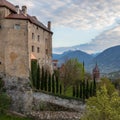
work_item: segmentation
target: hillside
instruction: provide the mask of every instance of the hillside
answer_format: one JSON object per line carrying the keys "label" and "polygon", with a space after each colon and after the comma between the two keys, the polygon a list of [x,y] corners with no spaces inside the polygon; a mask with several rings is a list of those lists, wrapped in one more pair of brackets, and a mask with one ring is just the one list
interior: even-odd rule
{"label": "hillside", "polygon": [[115,46],[107,49],[103,51],[103,52],[96,55],[90,55],[86,53],[79,50],[73,51],[69,51],[65,52],[62,54],[53,54],[53,59],[58,59],[60,63],[60,64],[64,62],[67,59],[73,58],[77,58],[80,62],[83,62],[84,61],[86,69],[88,72],[92,72],[92,70],[94,67],[97,61],[97,63],[100,69],[101,73],[101,74],[108,73],[116,71],[119,71],[120,69],[120,44],[119,46]]}
{"label": "hillside", "polygon": [[59,64],[66,62],[64,61],[71,58],[76,58],[81,62],[85,61],[83,62],[88,63],[89,63],[89,60],[90,62],[93,58],[92,55],[90,55],[86,53],[79,50],[75,50],[77,51],[69,51],[65,52],[62,54],[53,54],[53,59],[55,59],[59,60]]}
{"label": "hillside", "polygon": [[120,70],[120,51],[119,53],[120,49],[120,46],[116,46],[109,48],[104,51],[97,56],[90,62],[88,67],[86,68],[90,70],[91,70],[96,62],[97,62],[98,65],[100,69],[101,73],[107,73]]}

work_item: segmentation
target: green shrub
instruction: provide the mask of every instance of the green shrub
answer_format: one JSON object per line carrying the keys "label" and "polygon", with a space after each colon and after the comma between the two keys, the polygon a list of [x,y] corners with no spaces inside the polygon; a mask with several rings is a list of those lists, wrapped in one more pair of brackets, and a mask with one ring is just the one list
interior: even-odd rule
{"label": "green shrub", "polygon": [[19,116],[15,116],[3,114],[1,115],[0,116],[0,120],[32,120],[28,118],[17,117]]}
{"label": "green shrub", "polygon": [[10,97],[6,94],[4,93],[0,93],[0,113],[4,112],[4,110],[8,109],[10,105],[11,101]]}

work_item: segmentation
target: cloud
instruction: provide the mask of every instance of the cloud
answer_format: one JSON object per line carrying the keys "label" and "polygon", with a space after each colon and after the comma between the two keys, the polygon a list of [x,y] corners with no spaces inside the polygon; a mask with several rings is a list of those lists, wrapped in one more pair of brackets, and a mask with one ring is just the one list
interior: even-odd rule
{"label": "cloud", "polygon": [[106,30],[96,37],[90,42],[86,44],[83,44],[71,47],[58,48],[54,48],[53,51],[55,53],[60,53],[70,50],[81,50],[90,54],[93,53],[101,52],[106,49],[110,47],[120,45],[120,25],[117,26],[112,28],[108,30]]}
{"label": "cloud", "polygon": [[38,16],[41,21],[45,22],[49,20],[51,20],[53,24],[53,26],[66,26],[73,27],[77,29],[92,29],[90,28],[99,29],[103,29],[106,27],[112,25],[115,21],[116,23],[117,18],[120,18],[120,9],[119,4],[120,6],[120,0],[8,0],[13,3],[22,5],[24,4],[28,6],[29,10],[28,12],[33,15],[34,15]]}

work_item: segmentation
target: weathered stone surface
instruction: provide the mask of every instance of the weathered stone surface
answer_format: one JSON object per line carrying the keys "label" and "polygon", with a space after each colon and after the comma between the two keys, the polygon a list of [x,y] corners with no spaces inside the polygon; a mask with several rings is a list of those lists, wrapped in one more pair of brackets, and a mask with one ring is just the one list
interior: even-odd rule
{"label": "weathered stone surface", "polygon": [[12,101],[11,110],[16,111],[21,113],[25,113],[31,111],[32,109],[32,104],[33,98],[32,94],[33,96],[32,90],[29,83],[29,79],[21,78],[13,77],[9,76],[5,76],[4,78],[3,76],[3,79],[5,83],[5,87],[7,94],[11,97]]}
{"label": "weathered stone surface", "polygon": [[[83,112],[84,112],[85,106],[81,101],[72,100],[64,99],[54,96],[45,94],[43,93],[36,93],[32,91],[29,81],[29,79],[10,76],[4,74],[0,74],[0,78],[1,78],[4,80],[5,84],[5,88],[7,93],[11,96],[12,100],[11,110],[20,113],[26,114],[30,116],[35,118],[35,120],[79,120],[80,117]],[[48,112],[49,111],[51,112]]]}
{"label": "weathered stone surface", "polygon": [[34,120],[80,120],[80,118],[82,114],[83,113],[77,112],[67,112],[63,111],[55,112],[51,111],[48,111],[44,112],[32,112],[29,114],[27,115],[30,117],[34,118]]}
{"label": "weathered stone surface", "polygon": [[[41,107],[43,104],[43,107],[47,107],[49,108],[51,107],[45,105],[49,103],[56,105],[56,106],[60,106],[68,109],[71,111],[84,111],[85,107],[85,105],[80,101],[75,100],[71,99],[73,100],[64,99],[54,96],[45,94],[43,93],[33,93],[34,102],[34,107],[37,107],[37,110],[38,108],[39,110],[38,106],[39,107]],[[48,110],[49,109],[43,108],[44,109]]]}

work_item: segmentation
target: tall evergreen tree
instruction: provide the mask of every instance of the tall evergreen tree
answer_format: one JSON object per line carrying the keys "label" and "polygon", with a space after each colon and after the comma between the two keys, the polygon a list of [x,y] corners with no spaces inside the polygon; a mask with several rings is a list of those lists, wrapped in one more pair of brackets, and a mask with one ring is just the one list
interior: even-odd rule
{"label": "tall evergreen tree", "polygon": [[44,68],[42,67],[41,80],[41,90],[44,90]]}
{"label": "tall evergreen tree", "polygon": [[60,83],[60,96],[62,93],[62,85]]}
{"label": "tall evergreen tree", "polygon": [[53,73],[52,78],[52,93],[55,93],[55,82],[54,77],[55,77]]}
{"label": "tall evergreen tree", "polygon": [[82,100],[83,92],[83,82],[81,80],[80,85],[80,95],[79,95]]}
{"label": "tall evergreen tree", "polygon": [[59,79],[57,75],[56,77],[56,93],[60,92],[59,91]]}
{"label": "tall evergreen tree", "polygon": [[94,76],[93,85],[93,94],[95,97],[96,93],[96,80]]}
{"label": "tall evergreen tree", "polygon": [[90,91],[89,89],[90,93],[89,94],[91,98],[93,95],[93,82],[90,82]]}
{"label": "tall evergreen tree", "polygon": [[79,87],[77,83],[76,88],[76,96],[78,99],[79,95]]}
{"label": "tall evergreen tree", "polygon": [[37,60],[31,60],[31,75],[32,81],[32,85],[36,88],[37,75]]}
{"label": "tall evergreen tree", "polygon": [[87,79],[86,84],[86,97],[88,100],[89,96],[89,83]]}
{"label": "tall evergreen tree", "polygon": [[47,91],[48,79],[48,75],[46,74],[48,74],[46,69],[45,74],[44,85],[45,91]]}
{"label": "tall evergreen tree", "polygon": [[85,80],[83,80],[83,101],[85,101],[86,95],[86,91],[85,84]]}
{"label": "tall evergreen tree", "polygon": [[51,92],[51,74],[49,73],[48,86],[48,92]]}
{"label": "tall evergreen tree", "polygon": [[73,85],[73,97],[75,97],[75,85]]}
{"label": "tall evergreen tree", "polygon": [[41,82],[40,77],[40,67],[38,63],[37,72],[37,80],[36,87],[39,91],[40,85],[40,80]]}

